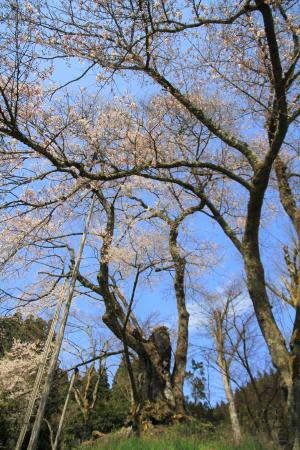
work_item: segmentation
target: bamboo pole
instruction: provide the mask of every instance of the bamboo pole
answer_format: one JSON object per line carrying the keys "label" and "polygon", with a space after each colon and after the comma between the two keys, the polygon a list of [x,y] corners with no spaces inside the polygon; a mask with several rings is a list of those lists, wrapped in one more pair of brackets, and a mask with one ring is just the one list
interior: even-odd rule
{"label": "bamboo pole", "polygon": [[76,377],[78,373],[78,369],[75,369],[72,375],[67,395],[65,401],[59,424],[56,435],[54,443],[52,450],[56,450],[58,445],[59,440],[63,424],[69,401],[72,390]]}
{"label": "bamboo pole", "polygon": [[19,435],[15,450],[20,450],[22,446],[28,427],[31,418],[38,393],[42,380],[48,358],[51,351],[51,346],[60,314],[63,303],[68,282],[67,278],[64,283],[62,291],[60,295],[52,321],[45,345],[43,356],[41,363],[40,363],[31,394],[25,414],[24,420]]}
{"label": "bamboo pole", "polygon": [[45,410],[55,372],[60,351],[63,340],[66,325],[74,292],[78,273],[84,247],[95,201],[95,195],[94,193],[91,203],[81,240],[73,271],[68,295],[66,301],[54,349],[49,365],[39,407],[36,416],[27,450],[36,450],[38,442],[38,439]]}

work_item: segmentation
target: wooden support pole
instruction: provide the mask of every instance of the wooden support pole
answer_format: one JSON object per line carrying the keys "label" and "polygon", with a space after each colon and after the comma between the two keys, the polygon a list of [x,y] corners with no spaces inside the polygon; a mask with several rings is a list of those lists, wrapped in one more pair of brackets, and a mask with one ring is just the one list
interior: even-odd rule
{"label": "wooden support pole", "polygon": [[52,450],[56,450],[58,445],[59,440],[61,433],[62,428],[70,397],[73,387],[76,377],[78,373],[78,369],[75,369],[72,375],[67,395],[65,401],[59,424],[56,435],[54,443]]}
{"label": "wooden support pole", "polygon": [[39,407],[36,416],[27,450],[36,450],[38,442],[38,439],[46,406],[54,376],[61,347],[63,340],[66,325],[72,300],[74,294],[77,277],[84,247],[95,201],[95,195],[94,193],[91,203],[81,240],[72,275],[69,291],[64,308],[55,346],[53,352],[49,365]]}
{"label": "wooden support pole", "polygon": [[55,331],[59,318],[65,295],[68,282],[67,278],[64,283],[63,288],[58,301],[54,315],[52,320],[50,329],[46,341],[42,360],[39,366],[38,370],[28,404],[25,414],[24,419],[19,435],[15,450],[21,450],[24,439],[25,438],[36,400],[42,380],[48,358],[51,351],[51,346],[54,337]]}

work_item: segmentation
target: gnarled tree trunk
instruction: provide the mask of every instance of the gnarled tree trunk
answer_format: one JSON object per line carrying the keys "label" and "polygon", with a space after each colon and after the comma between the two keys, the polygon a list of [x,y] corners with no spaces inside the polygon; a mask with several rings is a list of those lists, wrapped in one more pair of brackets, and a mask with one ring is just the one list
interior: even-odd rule
{"label": "gnarled tree trunk", "polygon": [[[169,333],[166,327],[161,326],[153,330],[149,338],[146,338],[131,309],[132,301],[128,302],[120,292],[117,287],[111,288],[111,277],[109,277],[108,256],[113,237],[114,227],[114,205],[107,202],[99,189],[97,194],[107,214],[106,230],[101,251],[101,260],[98,278],[99,288],[93,286],[101,295],[104,300],[106,311],[103,317],[103,321],[120,340],[126,343],[126,347],[133,350],[138,356],[139,366],[137,380],[133,380],[134,384],[137,389],[135,403],[141,403],[137,406],[142,419],[149,419],[156,423],[170,421],[172,417],[184,414],[184,402],[183,387],[187,355],[188,331],[188,315],[185,304],[184,285],[184,277],[185,259],[180,255],[177,244],[178,227],[184,218],[199,208],[191,208],[180,215],[178,220],[173,221],[166,219],[170,227],[170,251],[174,261],[175,271],[174,285],[177,303],[178,317],[178,336],[173,369],[171,374],[171,345]],[[80,281],[87,286],[85,278],[80,276]]]}
{"label": "gnarled tree trunk", "polygon": [[[177,410],[176,405],[176,397],[173,386],[171,384],[171,376],[170,372],[171,364],[171,344],[168,330],[165,326],[161,326],[154,329],[146,345],[148,344],[148,355],[139,355],[138,363],[136,373],[139,395],[143,405],[141,414],[143,420],[150,420],[154,423],[169,422]],[[160,371],[158,371],[156,365],[152,362],[156,359],[152,355],[152,351],[159,355],[159,359]]]}

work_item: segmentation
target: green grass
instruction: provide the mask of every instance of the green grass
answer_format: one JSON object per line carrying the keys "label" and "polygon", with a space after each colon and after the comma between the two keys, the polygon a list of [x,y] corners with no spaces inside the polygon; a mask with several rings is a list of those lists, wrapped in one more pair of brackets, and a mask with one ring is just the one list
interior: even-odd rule
{"label": "green grass", "polygon": [[264,447],[251,438],[246,439],[239,445],[234,445],[232,441],[232,430],[226,426],[214,426],[209,422],[194,421],[165,427],[158,426],[148,430],[140,439],[133,437],[127,439],[113,434],[105,436],[104,441],[99,440],[94,442],[89,441],[75,448],[77,450],[267,450],[271,450],[272,446],[268,445]]}
{"label": "green grass", "polygon": [[163,436],[160,438],[144,438],[138,439],[133,437],[127,440],[112,439],[109,443],[104,444],[98,443],[88,445],[84,445],[78,448],[82,450],[264,450],[262,446],[249,439],[237,446],[220,442],[211,441],[206,443],[201,443],[199,437],[185,438],[174,436]]}

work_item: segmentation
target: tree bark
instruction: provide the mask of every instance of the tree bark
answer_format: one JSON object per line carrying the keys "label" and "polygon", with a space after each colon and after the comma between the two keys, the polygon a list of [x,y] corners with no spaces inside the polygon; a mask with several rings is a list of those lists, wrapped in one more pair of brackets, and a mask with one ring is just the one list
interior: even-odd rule
{"label": "tree bark", "polygon": [[171,360],[171,346],[169,333],[166,327],[159,327],[154,329],[149,339],[146,339],[132,311],[128,318],[123,309],[124,305],[127,311],[130,305],[124,297],[120,303],[117,291],[110,288],[110,282],[108,262],[108,257],[114,231],[114,205],[107,202],[100,190],[96,192],[107,214],[106,232],[101,251],[101,260],[98,280],[100,292],[104,300],[106,311],[102,320],[121,341],[126,341],[126,345],[137,353],[139,359],[138,380],[140,401],[143,405],[141,414],[144,419],[148,418],[155,422],[168,422],[173,415],[184,414],[184,402],[183,387],[186,365],[188,338],[188,314],[185,303],[184,282],[185,260],[180,255],[177,244],[178,228],[183,219],[189,214],[200,208],[192,208],[180,216],[176,222],[164,218],[170,226],[170,233],[169,244],[175,267],[174,285],[177,303],[178,315],[178,335],[173,372],[170,374]]}
{"label": "tree bark", "polygon": [[[295,259],[295,264],[290,267],[290,260],[288,250],[285,257],[290,278],[290,287],[289,291],[290,297],[290,303],[295,309],[295,315],[293,331],[290,343],[291,369],[290,382],[286,383],[287,395],[287,423],[288,439],[289,443],[293,442],[293,450],[300,450],[300,271]],[[297,203],[290,182],[288,170],[285,164],[281,158],[277,157],[275,164],[275,169],[278,185],[281,203],[285,211],[289,217],[296,233],[297,239],[296,258],[300,256],[300,208],[297,207]]]}
{"label": "tree bark", "polygon": [[171,379],[176,406],[176,410],[177,414],[185,415],[185,403],[183,390],[186,371],[188,344],[188,336],[189,314],[187,310],[186,304],[184,287],[185,269],[186,263],[184,257],[181,256],[177,241],[178,235],[178,228],[181,221],[181,216],[179,219],[170,223],[170,229],[169,246],[170,252],[175,263],[175,268],[174,287],[176,298],[178,318],[178,329],[177,344],[175,354],[174,366]]}
{"label": "tree bark", "polygon": [[225,352],[224,330],[223,326],[225,317],[223,312],[216,310],[213,312],[212,325],[212,330],[216,345],[217,351],[217,358],[222,377],[225,392],[229,407],[229,412],[232,429],[235,442],[238,443],[241,441],[242,434],[235,404],[234,395],[231,387],[230,380],[230,362],[226,359]]}
{"label": "tree bark", "polygon": [[275,321],[266,291],[266,286],[263,267],[260,259],[258,250],[253,243],[248,243],[245,246],[245,253],[244,260],[248,289],[260,327],[270,351],[273,363],[280,371],[282,378],[287,385],[289,383],[290,375],[290,360],[288,351],[283,337]]}
{"label": "tree bark", "polygon": [[290,345],[290,352],[287,348],[283,338],[276,324],[271,308],[265,288],[264,272],[260,260],[253,250],[253,246],[248,245],[251,249],[245,258],[245,266],[247,277],[249,291],[260,326],[270,351],[273,363],[278,368],[283,386],[287,393],[286,398],[286,416],[287,420],[286,427],[288,437],[288,441],[285,447],[287,449],[300,450],[300,312],[300,308],[296,307],[296,314],[292,339]]}
{"label": "tree bark", "polygon": [[[132,375],[134,378],[135,395],[132,416],[130,421],[134,427],[135,415],[135,407],[138,407],[138,412],[140,421],[150,420],[154,424],[170,422],[176,411],[176,405],[174,391],[170,381],[171,351],[171,344],[168,330],[165,326],[161,326],[154,329],[149,339],[144,342],[145,347],[147,347],[147,351],[142,354],[138,354],[138,357],[131,363]],[[155,362],[157,358],[157,353],[159,356],[159,366],[160,370],[157,370],[157,366]],[[136,398],[138,398],[138,404],[136,404]]]}
{"label": "tree bark", "polygon": [[293,333],[290,345],[291,349],[292,364],[291,365],[291,378],[290,383],[288,386],[287,407],[288,427],[288,442],[293,443],[292,450],[300,450],[300,309],[299,305],[296,309],[296,314]]}
{"label": "tree bark", "polygon": [[[285,429],[287,437],[286,449],[299,450],[300,442],[300,371],[300,273],[298,266],[292,267],[292,273],[289,266],[287,268],[290,273],[290,303],[295,309],[295,316],[292,336],[288,350],[280,331],[276,324],[267,294],[263,267],[260,259],[258,241],[258,226],[254,224],[259,214],[255,211],[256,203],[250,199],[248,211],[248,220],[243,247],[243,253],[249,291],[260,326],[270,351],[273,363],[279,371],[285,395],[286,403],[285,411],[286,417]],[[288,171],[283,161],[277,156],[275,167],[281,203],[291,221],[298,238],[298,246],[296,250],[300,255],[300,210],[297,206],[289,181]],[[288,265],[290,255],[286,254],[285,258]]]}
{"label": "tree bark", "polygon": [[234,397],[230,383],[230,379],[226,366],[222,361],[218,361],[222,371],[222,376],[226,397],[228,401],[229,412],[231,424],[233,432],[234,441],[238,444],[241,440],[241,430],[239,421],[236,408]]}

